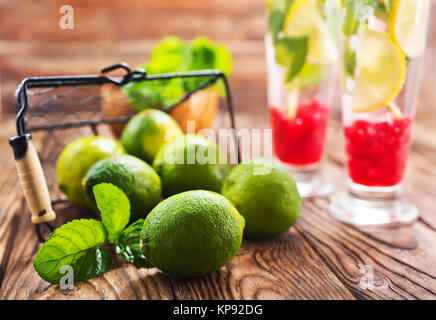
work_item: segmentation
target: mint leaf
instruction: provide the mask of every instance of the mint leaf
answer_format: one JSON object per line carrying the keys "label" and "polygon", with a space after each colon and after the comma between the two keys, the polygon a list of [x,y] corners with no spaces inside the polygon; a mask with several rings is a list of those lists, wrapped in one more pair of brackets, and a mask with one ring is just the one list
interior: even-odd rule
{"label": "mint leaf", "polygon": [[393,4],[393,0],[384,0],[385,9],[388,15],[389,15],[390,12],[392,8]]}
{"label": "mint leaf", "polygon": [[345,0],[344,5],[346,9],[343,25],[343,33],[348,36],[357,33],[359,27],[367,25],[369,20],[374,12],[375,9],[378,4],[379,0]]}
{"label": "mint leaf", "polygon": [[329,74],[329,66],[317,65],[313,65],[306,63],[296,77],[294,78],[293,83],[297,88],[302,89],[307,89],[307,88],[319,85]]}
{"label": "mint leaf", "polygon": [[122,232],[119,238],[118,242],[115,246],[115,250],[117,254],[123,256],[126,261],[133,264],[138,267],[147,267],[148,265],[140,247],[140,233],[142,229],[144,223],[144,219],[139,219],[134,223],[124,230]]}
{"label": "mint leaf", "polygon": [[[190,46],[175,36],[171,36],[166,38],[152,49],[150,61],[140,66],[141,68],[145,68],[148,74],[155,74],[190,71],[205,69],[218,69],[227,75],[231,74],[233,64],[231,55],[228,49],[223,45],[216,45],[209,39],[205,37],[197,37]],[[129,97],[132,106],[139,111],[152,107],[165,109],[165,108],[173,105],[182,99],[186,92],[194,89],[208,80],[204,77],[199,77],[195,78],[178,78],[167,80],[144,81],[138,82],[131,82],[125,85],[123,89]],[[220,82],[215,85],[215,87],[223,98],[225,93]]]}
{"label": "mint leaf", "polygon": [[191,48],[191,59],[189,67],[190,70],[197,70],[213,68],[216,64],[216,61],[214,45],[210,39],[206,37],[197,37],[192,41]]}
{"label": "mint leaf", "polygon": [[268,30],[270,31],[274,44],[279,40],[279,35],[283,28],[286,17],[290,7],[291,7],[296,0],[267,0],[267,4],[266,2],[268,16],[267,18]]}
{"label": "mint leaf", "polygon": [[174,54],[180,57],[187,64],[189,63],[190,55],[190,51],[189,47],[185,42],[174,36],[168,36],[162,40],[162,42],[152,48],[151,55],[151,59],[152,61],[162,56],[170,54]]}
{"label": "mint leaf", "polygon": [[278,36],[283,27],[284,22],[286,17],[286,13],[282,11],[276,10],[271,13],[268,18],[268,28],[271,34],[274,43],[276,43],[278,39]]}
{"label": "mint leaf", "polygon": [[108,238],[111,243],[117,243],[120,233],[126,226],[130,219],[130,201],[122,190],[113,184],[107,183],[101,183],[93,187],[93,191],[96,203],[101,215],[102,222],[108,233]]}
{"label": "mint leaf", "polygon": [[276,60],[283,64],[287,66],[286,81],[287,83],[291,82],[294,77],[300,72],[305,62],[308,50],[308,37],[302,37],[300,38],[285,38],[277,41],[276,48]]}
{"label": "mint leaf", "polygon": [[386,21],[388,20],[390,14],[391,8],[392,10],[393,1],[391,0],[385,0],[383,3],[379,2],[375,10],[375,16],[381,20]]}
{"label": "mint leaf", "polygon": [[281,11],[285,13],[286,13],[296,0],[266,0],[266,8],[268,13],[271,13],[275,11]]}
{"label": "mint leaf", "polygon": [[349,43],[349,39],[347,37],[344,42],[344,48],[343,61],[345,74],[349,76],[350,77],[354,78],[355,71],[356,65],[356,53],[351,47]]}
{"label": "mint leaf", "polygon": [[214,68],[222,71],[225,75],[229,75],[232,73],[233,67],[233,62],[231,54],[229,50],[226,46],[221,44],[222,45],[215,45],[215,64]]}
{"label": "mint leaf", "polygon": [[63,266],[68,265],[72,267],[74,272],[74,281],[78,281],[91,278],[101,274],[108,270],[112,261],[110,253],[105,249],[99,246],[106,241],[107,235],[102,223],[92,219],[79,219],[67,223],[56,229],[50,237],[42,246],[35,257],[34,264],[34,268],[42,278],[51,283],[57,284],[63,275],[59,272]]}

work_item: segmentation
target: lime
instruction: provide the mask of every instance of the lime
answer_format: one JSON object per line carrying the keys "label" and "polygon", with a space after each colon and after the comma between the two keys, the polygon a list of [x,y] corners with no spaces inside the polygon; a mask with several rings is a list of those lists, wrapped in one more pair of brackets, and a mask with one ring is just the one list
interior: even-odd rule
{"label": "lime", "polygon": [[389,35],[381,32],[364,29],[358,33],[357,52],[357,59],[355,85],[352,110],[356,112],[369,112],[384,107],[400,93],[406,76],[406,58],[400,47],[393,40]]}
{"label": "lime", "polygon": [[209,191],[198,190],[190,191],[175,195],[161,202],[154,208],[146,219],[141,234],[141,245],[143,253],[149,265],[157,268],[172,275],[188,277],[193,276],[199,276],[214,272],[226,264],[235,256],[241,245],[244,226],[244,219],[227,199],[220,195]]}
{"label": "lime", "polygon": [[169,141],[184,134],[177,122],[169,115],[159,110],[153,109],[147,109],[134,116],[128,123],[121,136],[121,142],[125,149],[128,153],[140,158],[148,163],[152,163],[157,152],[164,143],[165,141]]}
{"label": "lime", "polygon": [[130,201],[131,209],[131,215],[133,219],[144,218],[160,200],[161,196],[161,182],[159,177],[152,167],[140,159],[130,155],[121,155],[104,159],[94,164],[87,173],[82,183],[85,190],[86,198],[93,209],[97,211],[93,190],[93,186],[101,183],[112,183],[124,191]]}
{"label": "lime", "polygon": [[260,159],[256,159],[244,162],[234,168],[227,177],[222,190],[222,194],[233,203],[235,207],[245,219],[246,223],[245,234],[250,237],[259,238],[274,236],[285,231],[296,222],[299,214],[301,199],[294,180],[288,172],[284,169],[275,164],[270,160]]}
{"label": "lime", "polygon": [[296,0],[292,5],[285,19],[284,26],[284,36],[294,38],[303,37],[309,37],[309,45],[307,57],[307,61],[312,64],[326,64],[334,62],[338,59],[338,54],[336,45],[330,33],[329,27],[323,18],[318,6],[317,0]]}
{"label": "lime", "polygon": [[112,139],[104,137],[93,136],[80,138],[70,143],[61,153],[58,159],[56,168],[57,182],[61,190],[67,197],[70,202],[76,205],[83,206],[87,206],[87,202],[82,188],[81,181],[90,167],[96,162],[104,158],[114,155],[125,154],[123,147],[119,143]]}
{"label": "lime", "polygon": [[218,192],[220,191],[225,178],[230,171],[232,167],[226,154],[222,152],[218,146],[204,137],[199,135],[186,135],[175,139],[175,140],[166,144],[161,148],[156,156],[153,166],[161,177],[164,195],[168,196],[185,191],[203,189]]}
{"label": "lime", "polygon": [[389,16],[388,27],[390,33],[395,39],[407,56],[412,57],[417,57],[423,54],[425,49],[427,30],[427,25],[430,9],[430,0],[394,0],[391,12]]}

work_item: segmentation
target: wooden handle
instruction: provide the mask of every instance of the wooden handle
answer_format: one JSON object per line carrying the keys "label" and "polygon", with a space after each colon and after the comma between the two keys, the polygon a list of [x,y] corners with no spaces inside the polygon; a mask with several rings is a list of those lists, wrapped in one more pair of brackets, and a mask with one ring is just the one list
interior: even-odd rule
{"label": "wooden handle", "polygon": [[[32,143],[26,139],[26,141],[21,141],[20,146],[14,146],[15,160],[19,178],[25,197],[28,206],[29,206],[31,214],[31,220],[33,224],[37,224],[51,221],[56,218],[55,212],[52,209],[50,197],[46,181],[38,155]],[[15,148],[19,148],[18,152]]]}

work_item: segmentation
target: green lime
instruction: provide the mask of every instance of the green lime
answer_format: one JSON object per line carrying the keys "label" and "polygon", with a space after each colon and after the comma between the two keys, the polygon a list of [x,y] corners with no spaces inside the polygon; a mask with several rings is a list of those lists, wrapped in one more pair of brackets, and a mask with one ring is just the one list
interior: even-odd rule
{"label": "green lime", "polygon": [[86,196],[88,201],[92,208],[97,209],[93,192],[93,186],[102,183],[111,183],[117,186],[124,191],[130,201],[132,219],[144,218],[161,199],[161,182],[159,177],[152,167],[140,159],[130,155],[122,155],[104,159],[94,164],[87,173],[83,181]]}
{"label": "green lime", "polygon": [[190,190],[198,190],[200,189],[220,192],[223,183],[225,178],[232,168],[230,161],[226,154],[222,152],[218,146],[204,137],[199,135],[186,135],[177,138],[173,141],[166,144],[161,148],[156,156],[153,166],[161,177],[164,195],[169,196],[178,193]]}
{"label": "green lime", "polygon": [[183,132],[177,122],[170,116],[164,112],[154,109],[147,109],[134,116],[128,123],[121,136],[121,142],[127,152],[151,164],[156,154],[164,142],[173,140],[175,137],[183,135]]}
{"label": "green lime", "polygon": [[104,137],[93,136],[91,137],[82,137],[70,143],[61,153],[58,159],[56,168],[57,182],[61,190],[67,197],[70,202],[76,205],[83,206],[87,206],[87,202],[83,190],[81,183],[83,178],[90,167],[96,162],[104,158],[115,155],[120,155],[125,153],[124,149],[119,143],[112,139]]}
{"label": "green lime", "polygon": [[299,214],[301,199],[294,180],[286,170],[266,159],[255,159],[243,163],[235,167],[228,176],[223,186],[222,193],[227,199],[229,199],[245,219],[246,223],[245,234],[250,237],[259,238],[274,236],[285,231],[296,222]]}
{"label": "green lime", "polygon": [[235,256],[241,245],[244,226],[244,219],[227,199],[216,193],[200,190],[190,191],[175,195],[161,202],[154,208],[146,219],[141,234],[141,247],[148,264],[172,275],[188,277],[193,276],[199,276],[214,272],[226,264]]}

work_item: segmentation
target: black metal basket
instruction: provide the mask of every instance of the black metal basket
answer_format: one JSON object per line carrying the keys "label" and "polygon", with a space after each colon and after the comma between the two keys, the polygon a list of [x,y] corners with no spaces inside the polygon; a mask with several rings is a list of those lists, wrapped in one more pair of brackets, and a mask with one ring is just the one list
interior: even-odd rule
{"label": "black metal basket", "polygon": [[[120,87],[132,82],[168,80],[176,78],[205,78],[204,82],[184,94],[173,105],[161,107],[162,111],[169,113],[182,103],[186,101],[199,90],[205,89],[221,81],[226,92],[224,110],[228,115],[228,128],[232,129],[233,150],[237,155],[237,161],[241,162],[230,89],[226,76],[220,70],[204,70],[189,72],[149,75],[142,69],[132,71],[126,63],[120,63],[101,70],[101,75],[91,75],[48,77],[35,77],[23,79],[16,92],[17,110],[16,124],[17,136],[10,138],[9,142],[13,149],[21,184],[24,191],[26,200],[32,215],[32,221],[36,227],[38,238],[41,242],[45,241],[44,225],[50,233],[54,228],[50,222],[56,218],[55,212],[50,207],[67,201],[62,198],[54,180],[48,185],[45,177],[48,172],[51,176],[55,176],[55,166],[57,155],[42,152],[44,146],[37,152],[31,144],[32,134],[44,133],[52,143],[61,144],[66,142],[65,136],[70,134],[72,138],[89,133],[96,135],[100,133],[100,126],[106,124],[112,125],[127,123],[132,116],[110,117],[103,117],[101,111],[101,97],[99,89],[101,85],[110,84]],[[121,77],[112,77],[105,74],[119,69],[124,70],[125,74]],[[34,194],[39,192],[39,197],[48,197],[49,204],[45,204]],[[58,139],[56,132],[61,132],[62,139]],[[29,102],[30,98],[35,99],[34,103]],[[73,135],[70,130],[76,131]]]}

